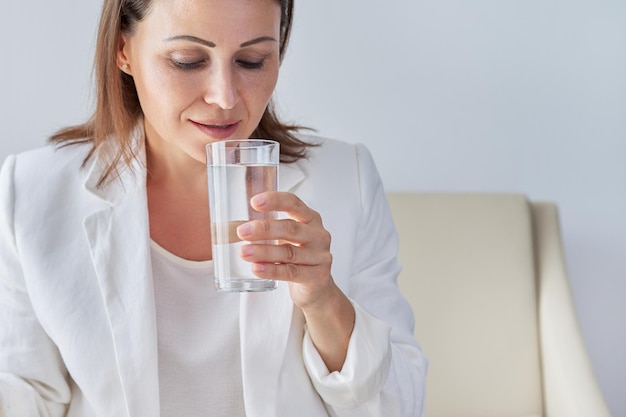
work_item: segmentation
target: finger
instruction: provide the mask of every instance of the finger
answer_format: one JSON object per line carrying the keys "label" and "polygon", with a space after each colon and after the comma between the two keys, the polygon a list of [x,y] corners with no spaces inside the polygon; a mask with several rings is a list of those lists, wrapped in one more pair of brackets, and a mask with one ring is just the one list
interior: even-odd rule
{"label": "finger", "polygon": [[319,286],[328,281],[330,277],[328,269],[318,266],[310,266],[295,264],[254,263],[251,267],[252,272],[259,278],[278,280],[301,284],[306,283],[312,288]]}
{"label": "finger", "polygon": [[315,222],[321,223],[321,217],[317,212],[309,207],[298,197],[294,193],[270,191],[258,194],[252,197],[250,203],[254,209],[261,212],[278,211],[286,213],[288,217],[300,222],[307,224]]}
{"label": "finger", "polygon": [[322,227],[309,225],[289,219],[284,219],[280,220],[252,220],[237,227],[237,235],[241,240],[255,242],[253,241],[281,240],[299,246],[310,246],[322,248],[329,248],[331,239],[329,232]]}
{"label": "finger", "polygon": [[242,246],[240,255],[243,260],[250,262],[293,264],[306,266],[329,265],[332,263],[332,255],[327,251],[313,250],[308,248],[295,246],[290,244],[277,245],[249,244]]}
{"label": "finger", "polygon": [[303,276],[301,269],[303,267],[296,264],[282,264],[262,263],[258,262],[256,263],[252,263],[251,268],[252,272],[258,277],[261,278],[279,280],[283,281],[298,282],[299,277]]}

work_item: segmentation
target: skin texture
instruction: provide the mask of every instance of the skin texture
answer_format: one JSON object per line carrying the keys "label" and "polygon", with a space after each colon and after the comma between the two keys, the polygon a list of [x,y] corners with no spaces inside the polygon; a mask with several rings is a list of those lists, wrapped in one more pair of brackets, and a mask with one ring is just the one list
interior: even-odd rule
{"label": "skin texture", "polygon": [[[123,36],[118,55],[118,66],[134,78],[144,117],[148,170],[147,188],[151,238],[175,255],[192,260],[212,259],[205,159],[205,144],[230,138],[247,138],[255,129],[272,95],[278,78],[279,56],[280,5],[276,0],[155,0],[150,12],[130,36]],[[281,211],[288,219],[246,222],[237,228],[238,237],[252,243],[242,248],[242,258],[252,263],[253,270],[258,277],[288,281],[293,303],[303,311],[312,340],[330,372],[341,370],[354,324],[354,310],[350,302],[335,284],[330,273],[332,258],[330,251],[331,236],[324,228],[321,216],[292,193],[268,192],[253,197],[252,204],[257,211]],[[254,244],[254,241],[280,240],[282,245]]]}

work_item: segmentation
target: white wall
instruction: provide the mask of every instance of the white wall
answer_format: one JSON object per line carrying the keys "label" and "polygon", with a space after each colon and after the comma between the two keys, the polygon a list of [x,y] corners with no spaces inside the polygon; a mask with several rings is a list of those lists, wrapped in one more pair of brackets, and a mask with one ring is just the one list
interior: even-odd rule
{"label": "white wall", "polygon": [[[297,2],[296,27],[278,93],[280,106],[287,117],[318,129],[321,134],[369,145],[388,190],[512,191],[526,193],[530,198],[553,200],[559,204],[574,295],[586,341],[603,390],[615,417],[626,417],[626,302],[626,134],[626,3],[621,0],[418,0],[364,1],[360,0],[301,0]],[[5,2],[0,8],[0,123],[4,132],[0,144],[0,160],[10,153],[42,145],[53,130],[85,118],[91,110],[90,69],[100,0],[33,0],[29,2]]]}

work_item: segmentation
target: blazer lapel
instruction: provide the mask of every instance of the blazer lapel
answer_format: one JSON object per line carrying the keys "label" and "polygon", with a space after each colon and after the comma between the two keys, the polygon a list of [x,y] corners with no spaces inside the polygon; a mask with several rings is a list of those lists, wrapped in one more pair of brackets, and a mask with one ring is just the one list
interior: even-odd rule
{"label": "blazer lapel", "polygon": [[125,402],[127,416],[148,415],[154,416],[159,415],[156,319],[149,249],[149,231],[145,182],[145,169],[140,161],[130,170],[124,172],[119,179],[101,188],[96,188],[95,184],[101,173],[102,161],[97,159],[84,187],[103,200],[102,209],[93,213],[85,219],[84,226],[99,284],[106,307],[117,360],[117,365],[124,398],[109,400]]}
{"label": "blazer lapel", "polygon": [[295,162],[290,164],[281,164],[279,168],[279,182],[278,186],[279,190],[284,191],[291,191],[301,182],[306,178],[306,174],[302,167],[298,162]]}
{"label": "blazer lapel", "polygon": [[[268,292],[256,293],[242,293],[240,301],[240,333],[244,396],[247,416],[252,417],[272,416],[277,415],[276,405],[279,376],[289,337],[290,330],[293,325],[301,325],[298,320],[292,323],[292,318],[297,315],[294,311],[294,306],[291,299],[287,282],[278,281],[276,290]],[[305,178],[305,174],[297,163],[280,166],[279,175],[279,190],[284,191],[290,191]]]}

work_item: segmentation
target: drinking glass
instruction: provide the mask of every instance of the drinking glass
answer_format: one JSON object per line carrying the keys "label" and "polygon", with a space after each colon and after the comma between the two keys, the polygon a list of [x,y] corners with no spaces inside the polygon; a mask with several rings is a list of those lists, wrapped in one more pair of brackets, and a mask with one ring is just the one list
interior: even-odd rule
{"label": "drinking glass", "polygon": [[[236,231],[238,226],[251,220],[260,219],[276,219],[277,212],[258,212],[251,207],[250,200],[253,196],[265,191],[276,191],[278,186],[279,142],[263,139],[244,139],[242,140],[227,140],[210,143],[206,147],[210,214],[211,220],[212,246],[215,280],[215,286],[218,291],[238,292],[247,291],[268,291],[276,288],[276,281],[258,278],[251,272],[251,263],[240,258],[240,249],[246,242],[238,238]],[[277,244],[274,240],[254,243],[264,243]]]}

